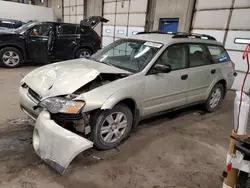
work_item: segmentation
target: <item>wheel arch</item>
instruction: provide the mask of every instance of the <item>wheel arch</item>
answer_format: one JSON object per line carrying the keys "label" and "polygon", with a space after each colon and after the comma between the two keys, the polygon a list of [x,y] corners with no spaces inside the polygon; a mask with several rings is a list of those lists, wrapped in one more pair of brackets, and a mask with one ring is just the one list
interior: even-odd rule
{"label": "wheel arch", "polygon": [[21,52],[24,60],[27,60],[27,55],[22,47],[18,45],[14,44],[5,44],[0,46],[0,50],[4,49],[2,48],[10,47],[15,48]]}
{"label": "wheel arch", "polygon": [[110,109],[111,109],[118,104],[123,104],[127,106],[129,106],[127,107],[131,110],[133,117],[133,127],[137,125],[139,121],[140,117],[140,110],[138,109],[136,101],[132,98],[130,97],[126,97],[128,98],[122,98],[118,100],[117,101],[112,103],[113,102],[105,102],[103,106],[102,105],[101,110]]}
{"label": "wheel arch", "polygon": [[223,89],[223,99],[226,95],[227,87],[227,83],[225,79],[222,79],[218,81],[215,85],[220,84],[222,85]]}
{"label": "wheel arch", "polygon": [[76,55],[77,51],[84,48],[90,50],[92,53],[93,55],[93,51],[94,51],[92,47],[88,46],[79,46],[75,48],[73,52],[74,58],[76,58]]}

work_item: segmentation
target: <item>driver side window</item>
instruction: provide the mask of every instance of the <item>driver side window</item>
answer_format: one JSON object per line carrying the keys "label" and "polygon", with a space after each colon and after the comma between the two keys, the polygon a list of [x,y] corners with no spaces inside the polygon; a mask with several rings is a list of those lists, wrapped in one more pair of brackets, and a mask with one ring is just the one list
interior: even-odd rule
{"label": "driver side window", "polygon": [[172,71],[182,69],[187,67],[186,54],[185,45],[183,44],[175,44],[170,46],[169,46],[161,55],[157,60],[155,66],[163,66],[170,65]]}
{"label": "driver side window", "polygon": [[41,25],[37,25],[32,28],[29,32],[29,35],[32,36],[49,36],[49,33],[52,27],[51,24],[39,24]]}

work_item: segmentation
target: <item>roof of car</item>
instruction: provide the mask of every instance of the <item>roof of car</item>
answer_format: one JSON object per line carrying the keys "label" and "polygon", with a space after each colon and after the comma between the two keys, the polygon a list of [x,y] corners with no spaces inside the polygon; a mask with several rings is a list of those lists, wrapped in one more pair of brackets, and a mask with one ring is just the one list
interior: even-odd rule
{"label": "roof of car", "polygon": [[40,23],[48,23],[60,25],[61,24],[75,25],[79,25],[80,24],[71,23],[57,22],[47,21],[42,22]]}
{"label": "roof of car", "polygon": [[0,21],[5,21],[14,23],[18,22],[22,22],[20,20],[8,19],[0,18]]}
{"label": "roof of car", "polygon": [[[173,34],[163,33],[148,33],[142,34],[144,33],[140,34],[139,34],[128,37],[129,38],[133,39],[144,40],[153,42],[162,43],[165,45],[170,43],[173,42],[187,42],[202,43],[218,45],[223,46],[223,44],[219,42],[214,39],[210,39],[214,37],[206,35],[204,35],[205,36],[212,37],[209,39],[199,38],[177,37],[173,37],[177,35]],[[182,36],[181,34],[180,36]]]}

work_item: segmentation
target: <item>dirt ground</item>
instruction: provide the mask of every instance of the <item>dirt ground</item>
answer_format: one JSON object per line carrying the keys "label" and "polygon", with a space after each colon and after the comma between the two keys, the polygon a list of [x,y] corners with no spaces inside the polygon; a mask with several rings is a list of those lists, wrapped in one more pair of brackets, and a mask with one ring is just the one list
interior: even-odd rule
{"label": "dirt ground", "polygon": [[[142,121],[136,129],[132,132],[130,137],[120,146],[116,149],[105,151],[100,151],[93,149],[86,151],[75,158],[63,176],[58,174],[41,160],[35,153],[31,145],[32,136],[33,122],[30,120],[20,111],[18,101],[18,93],[19,83],[23,75],[36,67],[23,67],[16,69],[4,69],[0,68],[0,107],[0,187],[9,188],[91,188],[160,188],[194,188],[198,187],[207,188],[220,188],[222,184],[221,175],[224,167],[229,140],[229,135],[233,125],[233,106],[234,92],[229,92],[222,106],[217,112],[209,114],[203,113],[198,107],[194,107],[173,113],[162,115],[157,117]],[[97,155],[105,160],[98,160],[92,157]]]}

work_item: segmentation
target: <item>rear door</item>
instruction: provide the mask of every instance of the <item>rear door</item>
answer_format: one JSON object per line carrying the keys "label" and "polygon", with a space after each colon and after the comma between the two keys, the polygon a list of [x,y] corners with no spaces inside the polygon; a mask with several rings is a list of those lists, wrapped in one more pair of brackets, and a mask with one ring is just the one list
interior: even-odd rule
{"label": "rear door", "polygon": [[189,87],[187,97],[187,104],[188,104],[200,101],[205,100],[208,92],[212,85],[213,85],[213,81],[216,76],[218,73],[217,69],[213,62],[211,61],[209,52],[208,51],[205,45],[196,43],[192,43],[194,44],[187,44],[188,48],[189,62],[189,69],[188,73],[190,77],[189,83]]}
{"label": "rear door", "polygon": [[74,58],[74,54],[73,53],[74,49],[77,45],[76,41],[80,39],[80,34],[76,34],[77,28],[78,25],[74,24],[62,24],[57,26],[57,35],[54,46],[54,50],[55,58],[60,59],[70,59]]}

